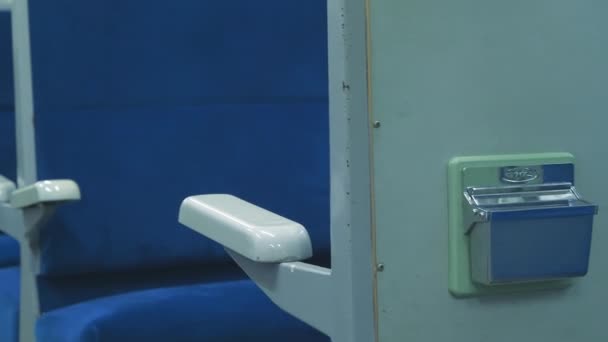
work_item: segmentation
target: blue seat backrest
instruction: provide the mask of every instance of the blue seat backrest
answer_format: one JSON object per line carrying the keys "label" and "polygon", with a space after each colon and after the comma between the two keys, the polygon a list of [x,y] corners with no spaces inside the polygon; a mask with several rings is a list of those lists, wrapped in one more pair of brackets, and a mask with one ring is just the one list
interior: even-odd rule
{"label": "blue seat backrest", "polygon": [[13,106],[13,89],[11,39],[10,17],[7,12],[0,12],[0,174],[15,181],[16,168],[15,159],[14,121]]}
{"label": "blue seat backrest", "polygon": [[[13,107],[12,70],[11,38],[10,29],[10,18],[8,13],[0,13],[0,174],[10,179],[15,180],[16,169],[15,154],[14,121]],[[18,260],[18,246],[16,242],[5,235],[0,230],[0,267],[17,264]]]}
{"label": "blue seat backrest", "polygon": [[180,201],[186,196],[199,193],[232,193],[304,224],[310,231],[317,256],[326,259],[329,253],[329,150],[327,79],[326,1],[322,0],[211,1],[187,0],[168,6],[166,1],[112,1],[30,0],[32,32],[39,174],[41,178],[72,178],[81,184],[83,200],[59,211],[42,236],[42,270],[48,275],[154,268],[193,263],[223,263],[229,261],[220,247],[176,223]]}
{"label": "blue seat backrest", "polygon": [[10,16],[8,12],[0,12],[0,111],[5,111],[12,110],[13,97],[12,54]]}
{"label": "blue seat backrest", "polygon": [[16,180],[15,142],[14,133],[14,115],[12,111],[0,109],[0,174],[14,181]]}

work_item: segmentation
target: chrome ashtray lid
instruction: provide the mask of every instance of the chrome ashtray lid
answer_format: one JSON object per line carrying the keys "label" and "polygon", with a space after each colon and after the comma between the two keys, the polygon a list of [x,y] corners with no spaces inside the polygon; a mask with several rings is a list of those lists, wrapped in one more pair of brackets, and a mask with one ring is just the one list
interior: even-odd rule
{"label": "chrome ashtray lid", "polygon": [[464,194],[464,212],[466,232],[470,238],[471,262],[473,281],[486,285],[553,280],[583,276],[587,273],[589,259],[593,218],[598,213],[598,207],[584,200],[571,183],[548,183],[483,187],[466,187]]}

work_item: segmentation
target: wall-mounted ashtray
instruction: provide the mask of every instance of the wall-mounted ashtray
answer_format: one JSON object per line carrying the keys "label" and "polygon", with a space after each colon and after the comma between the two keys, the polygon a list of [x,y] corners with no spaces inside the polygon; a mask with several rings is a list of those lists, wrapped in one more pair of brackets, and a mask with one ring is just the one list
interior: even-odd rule
{"label": "wall-mounted ashtray", "polygon": [[493,187],[468,187],[463,194],[465,198],[463,210],[465,233],[470,237],[470,248],[472,277],[475,282],[485,285],[493,285],[509,283],[544,281],[584,276],[588,269],[593,220],[598,207],[582,200],[571,183],[550,183],[546,184]]}
{"label": "wall-mounted ashtray", "polygon": [[469,157],[454,158],[449,164],[450,258],[450,290],[454,295],[463,296],[506,291],[515,291],[563,286],[563,280],[587,275],[594,217],[599,210],[596,206],[582,199],[574,185],[574,160],[572,155],[564,153]]}

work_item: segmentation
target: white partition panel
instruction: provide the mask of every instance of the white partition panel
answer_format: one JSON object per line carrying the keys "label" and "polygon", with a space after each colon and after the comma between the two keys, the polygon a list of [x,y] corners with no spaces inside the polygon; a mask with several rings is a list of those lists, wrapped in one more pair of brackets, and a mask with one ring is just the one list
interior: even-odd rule
{"label": "white partition panel", "polygon": [[[599,342],[608,340],[607,314],[608,300],[608,115],[608,2],[592,0],[462,0],[368,0],[370,5],[368,46],[371,58],[372,122],[377,121],[373,139],[376,258],[385,268],[377,274],[377,310],[379,342],[478,342],[482,341],[503,342]],[[600,208],[594,227],[589,275],[564,289],[458,299],[448,292],[448,228],[447,163],[454,156],[568,151],[575,156],[577,189]]]}

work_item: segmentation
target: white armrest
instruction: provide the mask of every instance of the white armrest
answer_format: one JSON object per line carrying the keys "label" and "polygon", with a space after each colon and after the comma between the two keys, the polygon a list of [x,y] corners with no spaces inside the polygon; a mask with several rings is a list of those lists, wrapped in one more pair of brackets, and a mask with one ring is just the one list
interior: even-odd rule
{"label": "white armrest", "polygon": [[184,200],[180,208],[179,217],[179,222],[209,238],[221,244],[227,248],[253,261],[267,263],[277,263],[303,260],[312,257],[312,247],[308,233],[304,227],[299,224],[233,196],[217,194],[219,195],[202,195],[189,197]]}
{"label": "white armrest", "polygon": [[0,176],[0,202],[8,202],[12,193],[16,188],[16,186],[14,182],[7,178],[1,175]]}
{"label": "white armrest", "polygon": [[0,11],[10,11],[12,8],[12,0],[0,0]]}
{"label": "white armrest", "polygon": [[12,206],[18,208],[22,208],[42,203],[53,202],[58,202],[76,200],[80,200],[80,190],[77,184],[71,180],[46,180],[44,181],[40,181],[28,186],[16,190],[12,192],[10,200]]}

